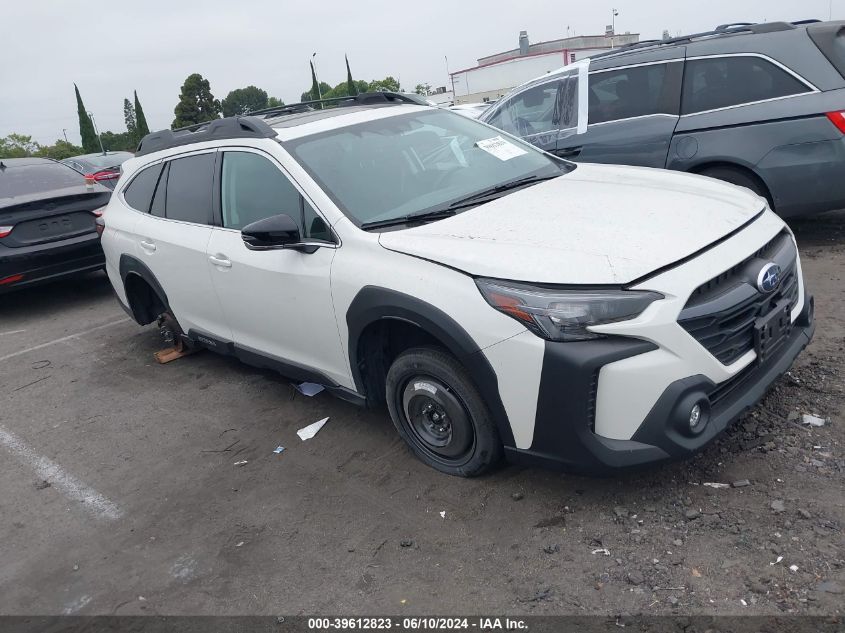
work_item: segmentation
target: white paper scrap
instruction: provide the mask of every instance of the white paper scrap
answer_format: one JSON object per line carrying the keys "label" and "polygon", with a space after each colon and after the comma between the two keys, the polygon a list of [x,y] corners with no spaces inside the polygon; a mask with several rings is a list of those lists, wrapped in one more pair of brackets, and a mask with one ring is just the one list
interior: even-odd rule
{"label": "white paper scrap", "polygon": [[302,428],[297,431],[298,436],[304,441],[313,438],[326,423],[329,419],[329,416]]}
{"label": "white paper scrap", "polygon": [[499,136],[488,139],[481,140],[476,143],[477,147],[503,161],[506,161],[519,156],[526,154],[527,152],[521,148]]}
{"label": "white paper scrap", "polygon": [[316,383],[306,382],[298,384],[294,384],[294,388],[305,396],[312,397],[317,394],[324,390],[324,386]]}

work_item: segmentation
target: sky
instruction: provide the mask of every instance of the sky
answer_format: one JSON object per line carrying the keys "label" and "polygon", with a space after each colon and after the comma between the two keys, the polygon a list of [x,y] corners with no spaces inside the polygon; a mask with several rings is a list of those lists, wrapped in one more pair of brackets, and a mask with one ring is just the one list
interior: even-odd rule
{"label": "sky", "polygon": [[220,100],[232,89],[254,85],[287,102],[295,102],[311,83],[308,62],[314,52],[319,79],[333,85],[345,80],[344,54],[348,54],[354,79],[372,80],[394,75],[409,92],[420,82],[442,87],[448,83],[447,66],[453,71],[474,66],[477,58],[518,47],[519,30],[527,30],[532,43],[565,37],[568,33],[582,35],[601,34],[617,8],[616,32],[640,33],[642,39],[659,38],[665,28],[673,34],[703,31],[724,23],[809,19],[845,19],[845,0],[719,0],[670,2],[666,0],[593,0],[586,2],[539,0],[429,0],[411,3],[398,0],[322,0],[318,2],[205,0],[118,2],[89,5],[58,0],[5,1],[2,9],[3,31],[0,71],[0,137],[17,131],[47,145],[61,138],[80,143],[73,83],[78,85],[86,108],[93,113],[99,131],[124,132],[123,101],[137,91],[151,130],[170,127],[182,82],[195,71],[210,81],[213,94]]}

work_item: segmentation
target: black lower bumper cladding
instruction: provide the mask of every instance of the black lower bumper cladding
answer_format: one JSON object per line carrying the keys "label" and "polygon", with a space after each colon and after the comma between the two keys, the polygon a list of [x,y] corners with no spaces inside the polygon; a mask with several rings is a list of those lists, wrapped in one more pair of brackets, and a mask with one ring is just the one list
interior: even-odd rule
{"label": "black lower bumper cladding", "polygon": [[[593,474],[604,474],[620,469],[685,457],[701,449],[715,439],[727,426],[760,401],[773,382],[788,370],[799,353],[809,344],[814,332],[813,299],[807,296],[805,307],[786,341],[775,354],[743,371],[733,384],[717,385],[703,375],[692,376],[676,381],[668,386],[630,440],[613,440],[596,435],[593,430],[597,377],[601,366],[656,349],[652,343],[628,338],[605,339],[580,343],[546,343],[532,446],[528,450],[505,447],[510,461]],[[689,430],[690,409],[699,402],[705,422],[696,434]]]}

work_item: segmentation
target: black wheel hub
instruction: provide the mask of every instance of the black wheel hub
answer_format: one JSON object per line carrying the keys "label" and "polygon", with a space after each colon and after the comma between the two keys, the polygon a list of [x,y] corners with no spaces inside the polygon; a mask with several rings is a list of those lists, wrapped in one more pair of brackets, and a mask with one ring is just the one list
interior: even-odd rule
{"label": "black wheel hub", "polygon": [[465,407],[451,390],[441,382],[428,376],[416,376],[408,380],[401,394],[402,409],[414,438],[428,451],[438,457],[454,459],[465,455],[474,442],[474,431]]}
{"label": "black wheel hub", "polygon": [[184,345],[181,329],[173,317],[167,313],[163,313],[158,320],[159,331],[165,343],[182,352]]}

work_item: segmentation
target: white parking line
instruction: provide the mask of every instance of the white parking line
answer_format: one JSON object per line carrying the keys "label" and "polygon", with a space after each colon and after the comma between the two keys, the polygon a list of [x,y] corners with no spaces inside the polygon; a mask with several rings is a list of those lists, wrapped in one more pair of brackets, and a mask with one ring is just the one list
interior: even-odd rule
{"label": "white parking line", "polygon": [[66,472],[57,464],[45,457],[39,455],[28,446],[17,436],[0,426],[0,444],[21,461],[32,468],[41,479],[45,480],[73,500],[83,503],[85,508],[99,518],[113,520],[120,518],[124,513],[117,505],[96,491]]}
{"label": "white parking line", "polygon": [[22,355],[45,348],[52,345],[81,337],[93,332],[129,321],[129,318],[124,318],[119,320],[104,324],[79,333],[70,335],[22,350],[8,354],[4,356],[0,357],[0,362]]}
{"label": "white parking line", "polygon": [[27,330],[20,329],[22,330],[15,330],[3,332],[0,332],[0,336],[23,333]]}

